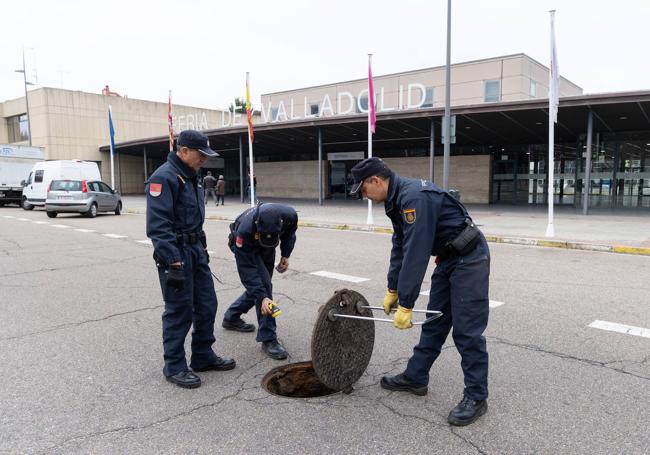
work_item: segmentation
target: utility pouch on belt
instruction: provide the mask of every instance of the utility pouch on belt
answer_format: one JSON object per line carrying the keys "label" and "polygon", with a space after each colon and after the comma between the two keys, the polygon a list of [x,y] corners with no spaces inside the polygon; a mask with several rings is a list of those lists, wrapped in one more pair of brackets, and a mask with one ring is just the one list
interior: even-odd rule
{"label": "utility pouch on belt", "polygon": [[457,255],[462,256],[467,254],[473,250],[480,241],[480,231],[470,218],[465,220],[466,226],[455,238],[448,243],[448,248]]}
{"label": "utility pouch on belt", "polygon": [[165,268],[168,266],[167,265],[162,258],[158,255],[156,251],[154,251],[153,254],[153,258],[156,264],[156,267],[161,268]]}

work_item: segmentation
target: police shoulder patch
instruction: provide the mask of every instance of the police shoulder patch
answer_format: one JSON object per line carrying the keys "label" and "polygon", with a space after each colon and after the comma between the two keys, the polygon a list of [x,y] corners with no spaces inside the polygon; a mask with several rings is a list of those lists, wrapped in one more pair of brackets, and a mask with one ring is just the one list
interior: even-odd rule
{"label": "police shoulder patch", "polygon": [[149,194],[154,197],[159,197],[162,192],[162,184],[160,183],[150,183],[149,186]]}
{"label": "police shoulder patch", "polygon": [[236,245],[238,248],[242,248],[243,247],[243,243],[244,241],[243,237],[239,236],[237,236],[236,239]]}
{"label": "police shoulder patch", "polygon": [[411,224],[415,223],[416,219],[416,209],[414,208],[409,208],[411,209],[407,209],[403,210],[403,217],[405,222],[409,224]]}

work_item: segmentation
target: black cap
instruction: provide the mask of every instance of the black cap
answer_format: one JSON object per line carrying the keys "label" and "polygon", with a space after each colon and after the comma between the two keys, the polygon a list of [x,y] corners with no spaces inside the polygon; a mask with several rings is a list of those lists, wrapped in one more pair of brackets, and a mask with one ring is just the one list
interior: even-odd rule
{"label": "black cap", "polygon": [[360,189],[364,179],[377,175],[388,169],[385,163],[380,158],[374,157],[370,157],[356,164],[351,170],[354,181],[350,194],[356,194]]}
{"label": "black cap", "polygon": [[220,155],[210,148],[208,137],[204,134],[195,130],[184,130],[178,135],[177,144],[179,147],[184,146],[188,148],[199,150],[204,155],[210,157],[216,157]]}
{"label": "black cap", "polygon": [[282,221],[280,213],[271,207],[269,207],[260,212],[257,222],[257,229],[259,236],[259,242],[262,247],[275,248],[279,243],[279,239],[282,227]]}

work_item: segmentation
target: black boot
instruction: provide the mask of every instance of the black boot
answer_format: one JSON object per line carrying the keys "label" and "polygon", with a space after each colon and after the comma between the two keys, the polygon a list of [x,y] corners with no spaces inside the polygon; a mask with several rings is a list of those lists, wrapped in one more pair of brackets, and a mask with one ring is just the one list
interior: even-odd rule
{"label": "black boot", "polygon": [[255,331],[255,325],[246,322],[239,317],[236,321],[231,321],[224,319],[222,323],[222,327],[228,330],[243,332],[251,332]]}
{"label": "black boot", "polygon": [[198,372],[211,371],[225,371],[235,369],[236,363],[234,359],[226,357],[221,357],[217,356],[217,359],[211,364],[201,367],[196,368],[192,367],[193,370]]}
{"label": "black boot", "polygon": [[288,354],[284,347],[277,340],[268,341],[262,342],[262,350],[270,357],[277,360],[283,360],[287,358]]}
{"label": "black boot", "polygon": [[481,416],[487,412],[487,400],[473,400],[465,396],[461,401],[450,413],[448,417],[448,421],[451,425],[460,426],[465,426],[470,424],[477,420]]}
{"label": "black boot", "polygon": [[166,380],[183,388],[197,388],[201,385],[201,381],[199,377],[192,372],[188,370],[186,370],[171,376],[166,376]]}
{"label": "black boot", "polygon": [[428,389],[427,385],[416,383],[407,378],[404,374],[399,374],[394,376],[386,376],[382,377],[380,384],[382,388],[393,391],[406,391],[419,396],[427,395]]}

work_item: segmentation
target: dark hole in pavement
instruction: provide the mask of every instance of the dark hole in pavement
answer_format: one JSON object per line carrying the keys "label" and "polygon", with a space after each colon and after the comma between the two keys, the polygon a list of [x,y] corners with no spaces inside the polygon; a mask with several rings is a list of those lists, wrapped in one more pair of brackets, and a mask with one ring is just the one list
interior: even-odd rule
{"label": "dark hole in pavement", "polygon": [[320,381],[314,369],[312,361],[307,361],[280,366],[269,371],[262,380],[262,387],[272,394],[282,396],[300,398],[317,397],[329,395],[339,392],[336,390],[329,388]]}

